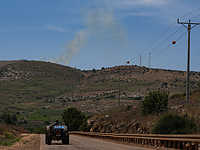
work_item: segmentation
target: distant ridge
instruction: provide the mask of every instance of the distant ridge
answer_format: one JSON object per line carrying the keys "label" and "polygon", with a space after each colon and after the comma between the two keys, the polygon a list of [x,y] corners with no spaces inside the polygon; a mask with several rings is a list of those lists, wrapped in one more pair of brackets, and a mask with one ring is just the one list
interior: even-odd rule
{"label": "distant ridge", "polygon": [[0,67],[2,67],[6,65],[7,65],[18,62],[23,61],[25,60],[20,59],[22,60],[0,60]]}

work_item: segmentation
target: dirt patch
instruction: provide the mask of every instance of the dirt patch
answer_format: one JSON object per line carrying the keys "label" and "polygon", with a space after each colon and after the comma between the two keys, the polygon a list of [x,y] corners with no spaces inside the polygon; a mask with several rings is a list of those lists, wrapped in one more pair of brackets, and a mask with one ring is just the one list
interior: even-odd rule
{"label": "dirt patch", "polygon": [[15,143],[11,146],[0,146],[0,149],[5,150],[39,150],[40,148],[40,135],[38,134],[21,134],[20,136],[23,138],[18,142]]}

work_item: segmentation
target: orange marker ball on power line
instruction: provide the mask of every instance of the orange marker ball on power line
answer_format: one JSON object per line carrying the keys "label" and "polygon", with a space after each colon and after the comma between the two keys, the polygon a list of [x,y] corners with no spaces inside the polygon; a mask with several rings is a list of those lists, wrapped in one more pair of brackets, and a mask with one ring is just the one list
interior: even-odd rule
{"label": "orange marker ball on power line", "polygon": [[127,65],[128,64],[131,62],[127,61]]}
{"label": "orange marker ball on power line", "polygon": [[176,44],[176,41],[172,41],[172,44]]}

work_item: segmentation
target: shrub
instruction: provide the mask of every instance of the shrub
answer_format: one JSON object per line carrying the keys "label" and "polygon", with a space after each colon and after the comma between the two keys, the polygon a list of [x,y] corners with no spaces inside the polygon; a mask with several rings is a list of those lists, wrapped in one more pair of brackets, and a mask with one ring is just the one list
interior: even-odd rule
{"label": "shrub", "polygon": [[175,114],[174,115],[170,114],[166,114],[157,121],[155,125],[152,129],[152,133],[157,134],[191,134],[197,130],[197,127],[194,121],[194,118],[188,118],[188,116],[186,115],[182,116]]}
{"label": "shrub", "polygon": [[3,133],[5,138],[14,138],[15,136],[11,133],[4,131]]}
{"label": "shrub", "polygon": [[81,131],[88,132],[90,131],[91,127],[90,125],[87,125],[87,120],[91,117],[93,116],[87,116],[89,117],[85,117],[82,121],[82,123],[79,127],[80,132]]}
{"label": "shrub", "polygon": [[143,116],[144,115],[146,115],[156,112],[156,113],[161,112],[167,109],[168,103],[169,92],[165,92],[161,93],[160,91],[156,91],[152,92],[149,92],[149,95],[144,98],[146,99],[140,102],[142,102],[141,107]]}
{"label": "shrub", "polygon": [[127,110],[128,112],[131,108],[131,105],[127,106]]}
{"label": "shrub", "polygon": [[162,86],[167,85],[169,84],[167,82],[163,82],[162,85]]}
{"label": "shrub", "polygon": [[71,131],[75,131],[79,130],[79,127],[82,123],[82,121],[85,117],[85,115],[80,111],[76,108],[74,107],[70,107],[72,108],[69,108],[63,111],[63,113],[61,113],[62,117],[63,120],[66,126],[68,126],[69,130]]}
{"label": "shrub", "polygon": [[9,114],[8,114],[6,118],[5,117],[4,122],[5,124],[14,125],[16,124],[14,120],[11,118]]}

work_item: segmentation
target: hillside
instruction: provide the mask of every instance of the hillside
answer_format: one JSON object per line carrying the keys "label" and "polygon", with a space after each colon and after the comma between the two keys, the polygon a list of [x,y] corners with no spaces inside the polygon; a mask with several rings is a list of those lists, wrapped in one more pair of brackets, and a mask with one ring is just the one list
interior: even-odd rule
{"label": "hillside", "polygon": [[26,113],[26,115],[36,110],[44,108],[44,101],[47,103],[52,103],[52,99],[53,100],[60,95],[69,93],[72,91],[76,90],[77,86],[83,77],[83,73],[79,70],[69,67],[55,64],[46,62],[28,61],[19,61],[21,62],[14,63],[4,66],[0,68],[0,83],[1,81],[0,90],[0,106],[1,112],[13,113],[14,112]]}
{"label": "hillside", "polygon": [[163,112],[153,114],[145,115],[147,116],[142,115],[142,112],[140,106],[136,104],[129,105],[127,106],[123,106],[119,108],[111,109],[108,111],[94,115],[93,117],[88,120],[88,124],[92,126],[90,131],[96,132],[109,133],[121,133],[142,134],[150,134],[152,129],[159,118],[168,113],[172,114],[185,115],[185,114],[194,121],[197,126],[197,131],[193,134],[199,134],[200,132],[200,98],[199,100],[200,94],[200,90],[194,90],[190,95],[190,100],[188,105],[186,102],[186,96],[182,95],[174,95],[173,98],[169,99],[169,103],[168,110]]}
{"label": "hillside", "polygon": [[[103,68],[100,70],[80,70],[66,66],[61,65],[48,62],[36,61],[20,61],[6,65],[0,68],[0,109],[2,113],[17,114],[17,119],[23,126],[28,127],[32,126],[37,127],[44,126],[44,122],[54,121],[56,118],[60,117],[60,113],[65,109],[72,106],[79,108],[82,112],[90,114],[104,112],[117,107],[118,95],[118,88],[119,74],[120,76],[120,105],[123,106],[139,104],[141,99],[151,91],[157,90],[164,91],[170,91],[170,96],[179,93],[183,94],[185,92],[186,80],[186,72],[173,70],[154,69],[132,65],[111,67],[112,68]],[[191,72],[190,77],[190,89],[192,90],[197,89],[200,76],[200,72]]]}
{"label": "hillside", "polygon": [[[120,66],[109,68],[105,68],[102,70],[82,71],[85,73],[85,77],[87,77],[87,82],[85,78],[84,86],[80,87],[78,90],[73,93],[73,99],[77,101],[85,101],[84,105],[81,103],[77,103],[79,108],[84,112],[88,111],[93,113],[101,111],[105,111],[109,109],[117,106],[118,96],[118,91],[119,71],[120,69],[120,99],[122,105],[128,105],[133,103],[133,100],[138,100],[143,99],[145,95],[146,95],[151,91],[159,90],[162,91],[170,91],[170,96],[178,93],[182,94],[185,93],[186,85],[186,72],[182,71],[171,70],[153,69],[144,67],[134,66],[126,66]],[[200,76],[200,72],[191,72],[190,77],[190,91],[198,88],[197,84],[198,84]],[[61,97],[65,99],[69,97]],[[89,103],[90,105],[86,105]]]}

